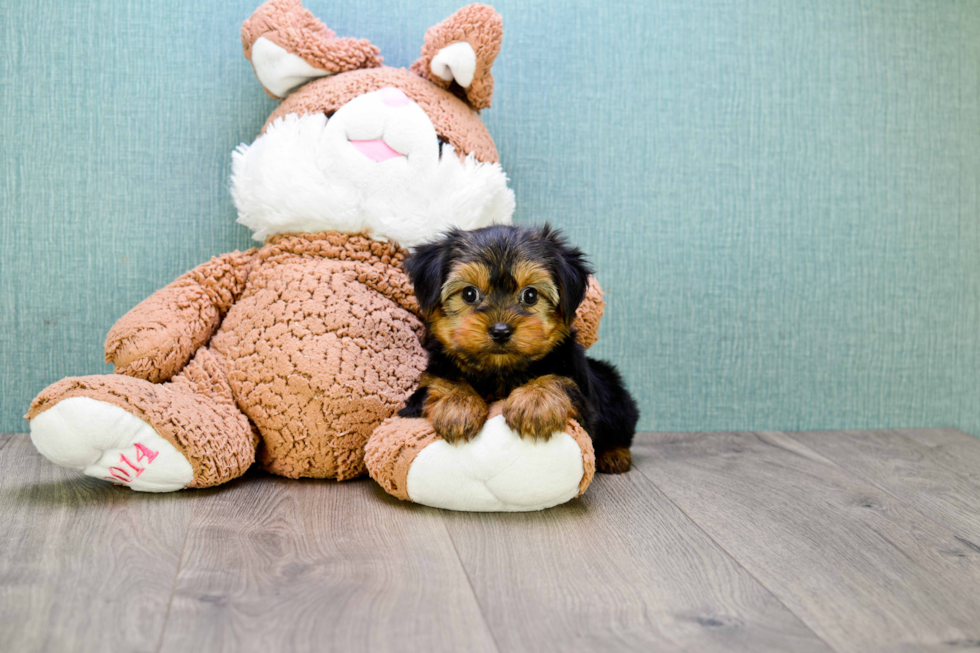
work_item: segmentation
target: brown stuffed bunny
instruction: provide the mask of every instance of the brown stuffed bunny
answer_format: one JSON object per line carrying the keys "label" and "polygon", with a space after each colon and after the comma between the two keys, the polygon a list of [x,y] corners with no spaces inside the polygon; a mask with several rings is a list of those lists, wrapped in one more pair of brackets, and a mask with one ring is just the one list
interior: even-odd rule
{"label": "brown stuffed bunny", "polygon": [[[489,106],[494,85],[490,70],[503,38],[500,17],[488,6],[470,5],[427,32],[421,58],[408,70],[382,66],[377,48],[363,40],[338,38],[296,0],[269,0],[242,27],[244,51],[269,94],[284,98],[252,145],[241,145],[233,156],[232,190],[240,220],[263,246],[220,256],[191,270],[140,303],[113,325],[106,342],[106,358],[117,374],[67,378],[41,391],[29,410],[32,438],[39,451],[56,463],[139,490],[160,491],[213,486],[239,476],[257,459],[266,470],[283,476],[349,479],[365,473],[364,446],[372,432],[398,409],[413,390],[426,361],[420,338],[423,330],[410,284],[400,265],[408,248],[434,238],[452,226],[471,228],[510,221],[514,203],[493,142],[476,111]],[[602,310],[601,292],[594,282],[577,320],[580,340],[592,344]]]}

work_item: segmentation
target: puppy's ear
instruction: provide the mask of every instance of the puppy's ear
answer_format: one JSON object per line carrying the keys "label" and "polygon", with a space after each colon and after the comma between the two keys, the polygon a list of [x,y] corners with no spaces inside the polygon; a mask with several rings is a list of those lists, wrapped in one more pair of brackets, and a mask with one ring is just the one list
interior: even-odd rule
{"label": "puppy's ear", "polygon": [[588,286],[588,278],[592,272],[583,252],[577,248],[568,244],[560,232],[546,223],[541,231],[541,237],[551,245],[555,253],[553,271],[559,292],[559,306],[565,323],[569,325],[574,321],[577,309],[584,299]]}
{"label": "puppy's ear", "polygon": [[447,260],[448,240],[426,244],[419,247],[404,261],[404,266],[413,285],[416,298],[423,314],[428,315],[439,305]]}

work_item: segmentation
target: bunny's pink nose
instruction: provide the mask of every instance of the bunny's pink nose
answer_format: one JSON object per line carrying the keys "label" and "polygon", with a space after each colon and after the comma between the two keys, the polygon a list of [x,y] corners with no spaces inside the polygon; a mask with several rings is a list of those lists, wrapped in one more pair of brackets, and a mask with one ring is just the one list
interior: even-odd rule
{"label": "bunny's pink nose", "polygon": [[411,101],[401,90],[393,87],[387,87],[379,90],[380,98],[384,104],[391,107],[400,107],[408,105]]}

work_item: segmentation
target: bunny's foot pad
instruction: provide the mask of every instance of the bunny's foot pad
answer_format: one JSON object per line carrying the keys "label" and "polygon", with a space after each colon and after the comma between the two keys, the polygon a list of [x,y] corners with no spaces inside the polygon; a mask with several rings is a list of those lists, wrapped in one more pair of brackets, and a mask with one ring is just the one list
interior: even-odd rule
{"label": "bunny's foot pad", "polygon": [[498,405],[491,408],[490,416],[479,434],[468,442],[455,446],[438,437],[427,420],[392,417],[376,430],[367,444],[365,459],[370,474],[387,492],[401,499],[449,510],[483,512],[512,512],[541,510],[566,502],[583,493],[591,481],[595,470],[595,459],[590,438],[576,422],[569,421],[565,431],[553,434],[546,442],[522,438],[507,426]]}
{"label": "bunny's foot pad", "polygon": [[30,420],[32,442],[40,453],[56,464],[79,471],[91,477],[109,481],[142,492],[169,492],[188,487],[194,476],[191,464],[172,444],[157,433],[151,425],[127,411],[115,405],[88,397],[70,397],[59,402]]}

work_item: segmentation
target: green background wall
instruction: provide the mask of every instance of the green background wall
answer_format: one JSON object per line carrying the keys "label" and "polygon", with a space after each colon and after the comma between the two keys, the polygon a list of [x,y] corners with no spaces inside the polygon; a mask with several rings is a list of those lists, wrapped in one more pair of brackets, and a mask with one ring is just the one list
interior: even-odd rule
{"label": "green background wall", "polygon": [[[497,65],[495,106],[484,114],[516,191],[519,223],[552,220],[592,255],[610,303],[595,352],[620,364],[643,409],[642,428],[654,430],[793,429],[951,425],[980,434],[980,237],[978,207],[980,163],[980,3],[942,0],[664,0],[556,2],[498,1],[507,33]],[[34,393],[62,376],[105,372],[101,346],[108,328],[127,309],[182,272],[215,254],[251,245],[246,229],[237,225],[227,186],[231,149],[253,138],[276,103],[263,93],[242,53],[237,30],[259,0],[55,2],[2,0],[0,15],[0,430],[25,431],[23,415]],[[392,65],[408,66],[417,56],[425,29],[457,9],[460,1],[307,0],[307,5],[340,34],[371,38]]]}

